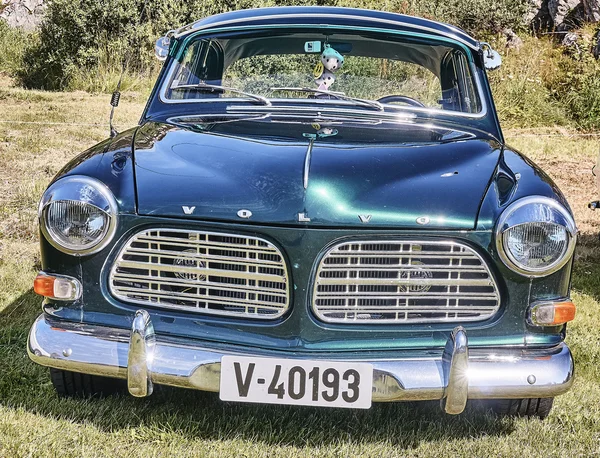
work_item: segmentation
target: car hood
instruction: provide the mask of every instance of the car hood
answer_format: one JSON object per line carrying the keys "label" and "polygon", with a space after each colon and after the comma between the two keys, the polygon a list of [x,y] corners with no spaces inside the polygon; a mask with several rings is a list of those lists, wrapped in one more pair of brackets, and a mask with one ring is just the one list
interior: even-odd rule
{"label": "car hood", "polygon": [[497,142],[474,132],[413,122],[354,122],[326,123],[261,119],[200,119],[163,123],[149,122],[139,128],[134,141],[135,173],[139,214],[191,219],[310,226],[426,227],[452,229],[474,229],[481,202],[498,161],[500,150]]}

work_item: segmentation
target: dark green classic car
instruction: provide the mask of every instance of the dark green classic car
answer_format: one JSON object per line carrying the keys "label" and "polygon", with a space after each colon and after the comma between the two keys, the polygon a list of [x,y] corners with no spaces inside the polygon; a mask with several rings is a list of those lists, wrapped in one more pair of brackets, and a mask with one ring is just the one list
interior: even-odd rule
{"label": "dark green classic car", "polygon": [[499,65],[499,54],[453,26],[397,14],[341,8],[288,7],[239,11],[210,17],[169,33],[157,43],[157,55],[166,61],[138,126],[114,136],[78,156],[61,171],[43,195],[39,209],[43,271],[35,279],[35,291],[44,296],[43,313],[32,326],[27,350],[35,362],[50,367],[53,384],[60,395],[87,396],[111,392],[125,385],[133,396],[149,396],[155,384],[218,392],[222,401],[369,408],[372,402],[438,400],[447,414],[462,413],[468,400],[482,400],[499,413],[546,417],[554,397],[567,391],[573,382],[573,359],[564,341],[567,322],[574,318],[576,308],[570,300],[570,278],[577,231],[567,202],[550,178],[527,158],[505,145],[485,71]]}

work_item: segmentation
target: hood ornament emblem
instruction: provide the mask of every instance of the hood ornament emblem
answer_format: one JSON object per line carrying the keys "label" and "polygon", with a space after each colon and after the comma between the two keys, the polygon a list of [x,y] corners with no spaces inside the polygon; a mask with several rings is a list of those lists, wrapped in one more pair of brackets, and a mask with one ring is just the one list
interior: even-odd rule
{"label": "hood ornament emblem", "polygon": [[301,222],[309,222],[312,220],[305,214],[307,213],[298,213],[298,221]]}
{"label": "hood ornament emblem", "polygon": [[194,211],[196,207],[194,206],[188,207],[190,206],[182,206],[182,211],[183,209],[184,214],[189,215],[193,214]]}
{"label": "hood ornament emblem", "polygon": [[372,217],[372,215],[358,215],[359,218],[362,223],[369,223]]}
{"label": "hood ornament emblem", "polygon": [[237,213],[238,217],[246,219],[250,218],[252,216],[252,212],[250,210],[244,209],[240,209]]}

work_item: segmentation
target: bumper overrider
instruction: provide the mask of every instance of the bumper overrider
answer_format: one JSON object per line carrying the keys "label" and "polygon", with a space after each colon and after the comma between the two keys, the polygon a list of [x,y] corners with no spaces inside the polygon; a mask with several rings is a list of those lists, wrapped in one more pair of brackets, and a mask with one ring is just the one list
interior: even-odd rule
{"label": "bumper overrider", "polygon": [[[357,353],[351,360],[357,362],[366,362],[373,365],[372,402],[431,400],[443,400],[446,413],[457,414],[463,411],[468,399],[536,398],[553,397],[567,391],[573,383],[574,367],[571,352],[564,343],[550,348],[527,349],[519,348],[483,348],[469,349],[466,330],[459,326],[454,329],[443,351],[412,354],[400,357],[362,358]],[[141,397],[151,395],[153,383],[214,392],[219,392],[221,359],[225,355],[236,355],[263,357],[270,356],[250,348],[224,349],[207,342],[159,336],[155,334],[149,314],[143,310],[137,310],[130,331],[102,326],[53,320],[44,314],[38,317],[31,329],[28,344],[28,354],[33,361],[44,366],[96,375],[126,379],[130,395]],[[348,355],[337,354],[323,359],[348,360]],[[295,353],[288,357],[302,359],[302,355]],[[305,357],[315,359],[314,354]]]}

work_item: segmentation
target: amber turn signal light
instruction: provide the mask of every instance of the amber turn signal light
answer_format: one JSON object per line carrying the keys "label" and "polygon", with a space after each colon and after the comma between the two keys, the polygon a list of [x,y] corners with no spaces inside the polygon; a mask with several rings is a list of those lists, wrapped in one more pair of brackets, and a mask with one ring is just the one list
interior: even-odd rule
{"label": "amber turn signal light", "polygon": [[531,324],[538,326],[554,326],[563,324],[573,320],[575,318],[576,310],[575,304],[569,300],[561,300],[557,301],[548,301],[535,303],[531,306],[529,315]]}
{"label": "amber turn signal light", "polygon": [[40,295],[51,299],[67,301],[73,301],[77,299],[81,296],[81,283],[76,279],[71,277],[59,275],[50,275],[43,272],[40,272],[34,280],[34,292]]}

